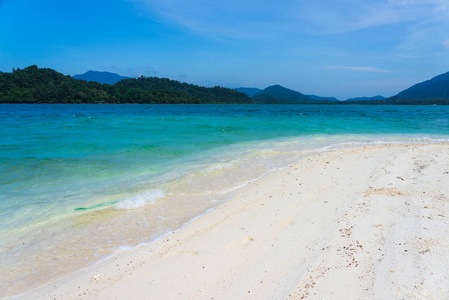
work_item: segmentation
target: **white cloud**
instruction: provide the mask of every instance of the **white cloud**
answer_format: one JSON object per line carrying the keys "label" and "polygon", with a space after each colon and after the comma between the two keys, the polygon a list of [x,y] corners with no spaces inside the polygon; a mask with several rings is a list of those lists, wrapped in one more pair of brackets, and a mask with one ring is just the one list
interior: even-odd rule
{"label": "white cloud", "polygon": [[434,3],[434,9],[430,15],[426,18],[414,23],[409,26],[408,30],[401,39],[397,47],[397,49],[403,54],[407,54],[422,53],[427,52],[429,56],[431,54],[441,50],[441,45],[446,46],[447,38],[447,33],[449,29],[449,1],[428,1]]}
{"label": "white cloud", "polygon": [[163,21],[177,25],[193,32],[218,37],[245,38],[261,38],[265,36],[271,36],[273,32],[283,26],[282,17],[284,13],[281,5],[268,0],[249,0],[241,2],[236,0],[218,1],[194,0],[167,0],[163,1],[157,0],[132,0],[144,5],[151,14],[159,16]]}
{"label": "white cloud", "polygon": [[448,7],[449,0],[431,0],[427,1],[423,0],[410,0],[406,1],[390,0],[383,1],[375,0],[356,1],[350,0],[333,1],[327,0],[316,0],[307,4],[302,6],[301,16],[315,26],[324,33],[338,33],[349,32],[367,28],[406,22],[423,22],[434,19],[442,15],[448,16]]}
{"label": "white cloud", "polygon": [[[362,45],[370,41],[372,32],[382,48],[390,47],[384,55],[398,58],[428,56],[437,51],[441,51],[441,44],[448,48],[447,35],[449,28],[449,0],[328,0],[301,1],[293,0],[248,0],[244,1],[230,0],[224,1],[202,0],[128,0],[141,4],[149,17],[163,23],[178,26],[184,30],[213,39],[227,39],[275,43],[280,42],[286,45],[297,45],[295,49],[303,49],[309,46],[306,42],[310,36],[319,37],[322,49],[331,49],[341,34],[354,32],[371,28],[363,38],[359,34],[352,44],[336,45],[342,51],[351,55],[352,47],[357,48],[357,42]],[[384,72],[389,71],[374,68],[358,69],[353,70],[371,72]],[[382,46],[382,36],[385,36],[385,44]],[[268,46],[265,44],[258,47]]]}
{"label": "white cloud", "polygon": [[448,14],[449,0],[366,0],[362,1],[350,0],[323,0],[305,1],[283,0],[276,1],[262,0],[251,0],[241,1],[233,0],[221,1],[199,0],[131,0],[144,4],[151,14],[155,14],[169,22],[198,33],[236,38],[243,38],[273,36],[297,32],[304,32],[324,34],[350,32],[366,28],[411,21],[423,21],[432,19],[442,14]]}
{"label": "white cloud", "polygon": [[354,71],[373,72],[391,72],[391,70],[380,69],[378,68],[373,67],[357,66],[329,66],[326,68],[330,70],[349,71]]}
{"label": "white cloud", "polygon": [[444,46],[444,47],[449,49],[449,39],[445,41],[441,44]]}

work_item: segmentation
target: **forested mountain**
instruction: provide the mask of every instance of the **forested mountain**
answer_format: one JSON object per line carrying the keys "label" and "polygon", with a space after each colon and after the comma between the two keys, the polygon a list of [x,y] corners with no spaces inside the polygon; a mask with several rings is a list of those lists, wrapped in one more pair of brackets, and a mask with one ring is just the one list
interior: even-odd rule
{"label": "forested mountain", "polygon": [[334,97],[322,97],[315,95],[305,95],[296,91],[283,87],[279,85],[273,85],[263,90],[256,88],[251,88],[245,87],[235,88],[236,91],[242,92],[253,99],[256,103],[263,104],[277,104],[296,103],[294,104],[303,103],[316,103],[335,102],[340,101]]}
{"label": "forested mountain", "polygon": [[211,88],[202,87],[165,78],[149,77],[141,77],[136,79],[132,78],[123,80],[115,84],[114,86],[135,89],[140,89],[148,91],[158,90],[163,91],[173,91],[188,95],[193,98],[200,99],[202,103],[252,103],[252,100],[245,94],[232,89],[220,87],[218,86]]}
{"label": "forested mountain", "polygon": [[84,80],[88,81],[92,81],[103,84],[105,83],[108,84],[114,84],[119,81],[125,79],[130,78],[128,77],[122,76],[115,73],[107,72],[93,71],[91,70],[83,74],[74,75],[73,78],[76,79]]}
{"label": "forested mountain", "polygon": [[308,97],[314,100],[321,101],[327,101],[334,102],[341,101],[334,97],[323,97],[315,95],[311,94],[313,95],[305,95]]}
{"label": "forested mountain", "polygon": [[261,89],[255,88],[240,87],[235,89],[236,90],[239,92],[244,93],[249,97],[253,97],[258,93],[262,90]]}
{"label": "forested mountain", "polygon": [[377,96],[369,97],[360,97],[350,98],[344,101],[363,101],[378,100],[382,100],[386,99],[386,98],[380,95],[375,95]]}
{"label": "forested mountain", "polygon": [[261,91],[254,96],[253,99],[256,103],[263,103],[284,104],[292,104],[307,103],[318,102],[301,93],[278,85],[273,85]]}
{"label": "forested mountain", "polygon": [[[89,82],[82,80],[77,80],[69,76],[66,76],[51,69],[41,69],[36,66],[31,66],[22,70],[18,69],[10,73],[0,73],[0,103],[157,103],[215,103],[220,102],[214,99],[218,99],[223,103],[252,103],[251,99],[244,95],[232,90],[228,93],[225,92],[229,89],[215,88],[208,89],[195,86],[191,86],[191,90],[195,91],[195,89],[203,91],[206,89],[209,93],[206,98],[194,93],[189,94],[177,90],[157,89],[148,89],[129,87],[125,84],[117,85],[102,84],[95,82]],[[231,102],[237,98],[238,102]],[[213,98],[216,91],[217,97]],[[146,78],[140,78],[141,82]]]}
{"label": "forested mountain", "polygon": [[305,104],[309,103],[322,104],[340,104],[345,105],[349,104],[382,105],[427,105],[431,104],[444,105],[449,105],[449,71],[431,79],[414,85],[409,88],[390,98],[386,98],[380,95],[369,97],[363,97],[351,98],[344,101],[340,101],[333,97],[322,97],[314,95],[304,95],[298,92],[283,87],[279,85],[273,85],[257,93],[253,98],[256,103],[269,104]]}
{"label": "forested mountain", "polygon": [[393,105],[430,105],[434,104],[439,105],[449,105],[449,72],[447,72],[431,79],[414,85],[394,96],[387,99],[362,101],[349,101],[349,100],[342,102],[345,104],[367,104],[382,105],[386,104]]}
{"label": "forested mountain", "polygon": [[70,76],[66,76],[51,69],[41,69],[36,66],[31,66],[22,70],[18,69],[13,71],[13,73],[4,73],[0,74],[0,103],[200,103],[201,101],[187,95],[175,92],[157,91],[145,91],[137,89],[128,89],[111,85],[74,79]]}
{"label": "forested mountain", "polygon": [[396,100],[417,100],[440,99],[449,99],[449,72],[436,76],[431,79],[414,85],[394,96],[389,99]]}
{"label": "forested mountain", "polygon": [[381,96],[355,98],[344,101],[337,101],[332,97],[307,96],[296,91],[288,89],[279,85],[274,85],[262,90],[251,88],[238,88],[249,93],[259,92],[250,99],[247,95],[236,90],[220,87],[206,88],[165,78],[147,77],[124,79],[112,85],[108,84],[102,84],[92,81],[79,80],[66,76],[51,69],[33,66],[23,69],[13,69],[12,73],[0,73],[0,103],[156,103],[241,103],[304,104],[310,103],[323,104],[368,104],[372,105],[393,104],[449,104],[449,72],[435,77],[427,81],[415,85],[386,100]]}

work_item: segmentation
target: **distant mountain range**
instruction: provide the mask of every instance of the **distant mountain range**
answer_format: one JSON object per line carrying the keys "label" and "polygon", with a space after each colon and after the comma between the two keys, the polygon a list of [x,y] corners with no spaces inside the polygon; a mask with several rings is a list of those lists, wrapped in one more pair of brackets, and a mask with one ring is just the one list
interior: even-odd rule
{"label": "distant mountain range", "polygon": [[402,91],[396,95],[389,99],[396,100],[417,100],[440,99],[445,99],[449,98],[449,72],[448,72],[432,78],[431,79],[414,85]]}
{"label": "distant mountain range", "polygon": [[[247,96],[252,98],[256,103],[273,104],[285,104],[312,103],[343,102],[338,99],[334,97],[325,97],[314,95],[305,95],[297,91],[292,90],[278,85],[274,85],[266,88],[262,90],[257,88],[250,88],[246,87],[236,88],[235,90],[245,93]],[[385,97],[378,95],[371,97],[360,97],[348,99],[345,101],[361,101],[378,100],[382,100],[386,99]]]}
{"label": "distant mountain range", "polygon": [[[297,91],[289,89],[279,85],[274,85],[266,88],[262,90],[257,88],[250,88],[246,87],[236,88],[237,91],[245,93],[247,96],[252,98],[256,103],[273,104],[286,104],[311,103],[318,103],[337,102],[341,102],[340,100],[334,97],[325,97],[314,95],[305,95]],[[364,97],[348,99],[353,101],[364,100],[374,100],[385,99],[385,97],[379,96],[372,97]]]}
{"label": "distant mountain range", "polygon": [[248,103],[271,104],[370,104],[375,105],[390,104],[449,104],[449,72],[439,75],[428,80],[414,85],[389,98],[381,96],[350,98],[343,102],[334,97],[323,97],[315,95],[306,95],[294,90],[289,89],[276,84],[262,90],[257,88],[245,87],[234,89],[230,89],[219,87],[207,88],[164,78],[151,77],[131,78],[108,72],[89,71],[81,75],[65,76],[51,69],[41,69],[36,66],[31,66],[22,70],[14,68],[12,73],[0,72],[0,103]]}
{"label": "distant mountain range", "polygon": [[255,88],[250,88],[242,87],[240,88],[236,88],[235,90],[239,91],[237,92],[245,93],[247,96],[252,98],[253,97],[261,91],[261,89]]}
{"label": "distant mountain range", "polygon": [[256,103],[273,104],[288,104],[309,103],[314,101],[305,95],[299,92],[283,87],[279,85],[274,85],[266,88],[260,91],[254,96],[252,98]]}
{"label": "distant mountain range", "polygon": [[[324,103],[332,102],[342,104],[407,104],[411,101],[417,101],[421,103],[433,99],[449,99],[449,72],[446,73],[439,75],[429,80],[417,84],[401,92],[394,96],[389,98],[379,95],[368,97],[359,97],[351,98],[341,101],[334,97],[325,97],[314,95],[306,95],[294,90],[289,89],[277,84],[268,87],[262,90],[254,87],[241,87],[234,90],[245,94],[249,97],[256,103],[287,104]],[[73,78],[102,83],[114,84],[124,79],[129,79],[129,77],[122,76],[118,74],[107,72],[89,71],[83,74],[73,76]],[[179,87],[174,90],[179,91]]]}
{"label": "distant mountain range", "polygon": [[323,97],[315,95],[305,95],[299,92],[278,85],[274,85],[262,90],[255,88],[239,88],[235,90],[246,93],[250,97],[257,103],[287,104],[296,103],[294,104],[307,103],[316,103],[355,104],[449,104],[449,72],[447,72],[420,83],[414,85],[389,98],[378,95],[370,97],[361,97],[351,98],[344,101],[340,101],[334,97]]}
{"label": "distant mountain range", "polygon": [[102,84],[114,84],[124,79],[127,79],[131,77],[128,77],[122,76],[115,73],[107,72],[94,71],[90,70],[83,74],[74,75],[73,77],[74,79],[90,81],[96,82]]}
{"label": "distant mountain range", "polygon": [[432,104],[449,105],[449,72],[434,77],[429,80],[416,84],[387,99],[380,100],[356,101],[345,101],[349,104],[379,104],[412,105],[427,105]]}
{"label": "distant mountain range", "polygon": [[375,95],[377,96],[369,97],[362,97],[350,98],[344,101],[367,101],[374,100],[372,101],[377,100],[382,100],[386,99],[386,98],[380,95]]}
{"label": "distant mountain range", "polygon": [[315,95],[306,95],[310,98],[314,100],[323,101],[328,101],[333,102],[340,101],[340,100],[334,97],[323,97]]}
{"label": "distant mountain range", "polygon": [[277,84],[277,85],[270,86],[262,90],[257,88],[248,88],[246,87],[236,88],[237,91],[244,93],[249,97],[251,97],[256,103],[263,104],[293,104],[308,103],[333,102],[340,101],[334,97],[322,97],[314,95],[305,95],[297,91],[289,89]]}

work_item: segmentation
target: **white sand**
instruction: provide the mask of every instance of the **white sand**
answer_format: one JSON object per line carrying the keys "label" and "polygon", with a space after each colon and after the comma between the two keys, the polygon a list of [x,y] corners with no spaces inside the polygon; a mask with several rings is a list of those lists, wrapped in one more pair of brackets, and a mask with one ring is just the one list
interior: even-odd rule
{"label": "white sand", "polygon": [[118,255],[23,295],[27,299],[284,299],[290,297],[296,299],[443,299],[449,296],[449,144],[378,146],[339,150],[304,158],[295,165],[273,172],[243,188],[239,196],[162,239],[150,244]]}

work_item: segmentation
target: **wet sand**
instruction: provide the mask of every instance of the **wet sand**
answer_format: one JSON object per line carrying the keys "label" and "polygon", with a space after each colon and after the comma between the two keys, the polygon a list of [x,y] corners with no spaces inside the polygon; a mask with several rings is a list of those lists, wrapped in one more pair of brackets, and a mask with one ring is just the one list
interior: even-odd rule
{"label": "wet sand", "polygon": [[150,244],[117,254],[92,266],[77,271],[18,297],[26,299],[293,299],[398,299],[406,298],[440,299],[449,294],[449,195],[449,143],[417,145],[388,145],[341,149],[306,157],[283,169],[272,172],[242,188],[237,196],[179,229]]}

